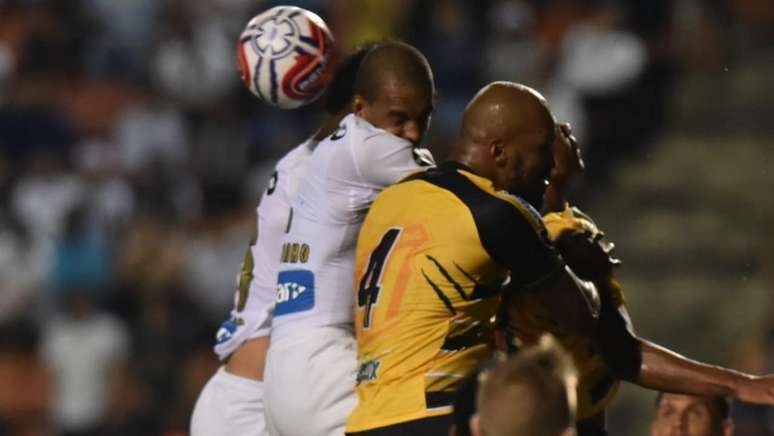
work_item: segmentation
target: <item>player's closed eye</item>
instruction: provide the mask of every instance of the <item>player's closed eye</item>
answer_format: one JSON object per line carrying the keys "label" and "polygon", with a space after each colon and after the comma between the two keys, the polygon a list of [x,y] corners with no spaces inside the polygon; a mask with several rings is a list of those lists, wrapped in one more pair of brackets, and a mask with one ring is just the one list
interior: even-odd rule
{"label": "player's closed eye", "polygon": [[393,125],[397,127],[402,125],[407,122],[409,118],[407,113],[401,112],[395,112],[393,111],[388,114],[390,121]]}
{"label": "player's closed eye", "polygon": [[708,414],[706,410],[702,408],[692,408],[691,410],[690,408],[688,415],[691,420],[696,420],[696,421],[704,419]]}
{"label": "player's closed eye", "polygon": [[663,418],[666,419],[672,417],[675,413],[675,409],[671,407],[662,407],[659,411],[659,418]]}

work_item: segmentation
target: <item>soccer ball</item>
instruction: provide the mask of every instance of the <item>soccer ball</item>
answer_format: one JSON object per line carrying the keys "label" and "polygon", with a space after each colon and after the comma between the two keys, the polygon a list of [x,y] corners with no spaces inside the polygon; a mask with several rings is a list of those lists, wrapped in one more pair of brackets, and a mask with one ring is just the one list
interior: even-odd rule
{"label": "soccer ball", "polygon": [[268,104],[283,109],[292,109],[311,103],[321,95],[331,78],[333,38],[325,22],[317,15],[305,9],[289,6],[278,6],[265,11],[250,20],[239,38],[237,53],[241,75],[245,86],[255,95]]}

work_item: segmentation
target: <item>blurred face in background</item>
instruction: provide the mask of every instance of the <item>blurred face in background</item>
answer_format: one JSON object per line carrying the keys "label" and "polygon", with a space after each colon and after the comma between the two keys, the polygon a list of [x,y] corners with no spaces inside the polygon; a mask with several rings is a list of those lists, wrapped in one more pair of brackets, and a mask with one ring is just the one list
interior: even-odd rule
{"label": "blurred face in background", "polygon": [[711,399],[703,397],[673,394],[663,394],[657,404],[656,414],[651,427],[651,436],[733,436],[733,425],[730,420],[723,417]]}

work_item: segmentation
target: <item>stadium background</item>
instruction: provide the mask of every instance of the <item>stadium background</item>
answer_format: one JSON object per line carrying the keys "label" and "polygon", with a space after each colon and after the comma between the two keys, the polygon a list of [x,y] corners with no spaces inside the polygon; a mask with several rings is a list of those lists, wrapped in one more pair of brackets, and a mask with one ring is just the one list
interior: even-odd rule
{"label": "stadium background", "polygon": [[[440,94],[428,143],[441,160],[466,102],[484,82],[504,79],[527,83],[543,91],[560,119],[572,121],[587,156],[587,179],[573,195],[617,244],[631,312],[641,335],[698,359],[757,373],[774,370],[774,200],[774,152],[770,138],[774,130],[774,3],[768,0],[532,1],[464,0],[261,1],[253,0],[0,0],[0,434],[78,434],[78,430],[96,425],[109,435],[185,434],[195,395],[217,365],[210,350],[216,327],[229,310],[234,280],[252,221],[251,214],[277,157],[313,132],[317,119],[313,107],[288,113],[274,110],[253,99],[240,85],[234,58],[236,36],[251,15],[276,4],[294,4],[316,11],[327,21],[342,48],[393,35],[415,44],[429,57]],[[613,435],[646,435],[654,394],[625,385],[611,410]],[[739,436],[774,435],[774,412],[740,405],[734,410]]]}

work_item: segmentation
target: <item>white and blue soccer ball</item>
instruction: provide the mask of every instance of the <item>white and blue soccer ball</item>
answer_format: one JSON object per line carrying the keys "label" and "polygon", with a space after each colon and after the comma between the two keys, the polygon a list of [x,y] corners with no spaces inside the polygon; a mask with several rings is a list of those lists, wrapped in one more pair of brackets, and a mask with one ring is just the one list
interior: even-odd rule
{"label": "white and blue soccer ball", "polygon": [[251,19],[240,36],[237,51],[240,70],[244,84],[252,93],[268,104],[283,109],[293,109],[311,103],[321,95],[331,78],[333,65],[333,39],[330,31],[324,21],[317,15],[305,9],[291,6],[278,6],[267,10]]}

